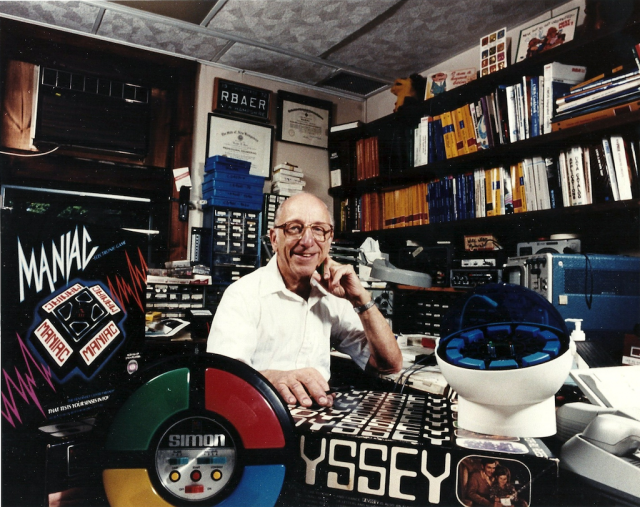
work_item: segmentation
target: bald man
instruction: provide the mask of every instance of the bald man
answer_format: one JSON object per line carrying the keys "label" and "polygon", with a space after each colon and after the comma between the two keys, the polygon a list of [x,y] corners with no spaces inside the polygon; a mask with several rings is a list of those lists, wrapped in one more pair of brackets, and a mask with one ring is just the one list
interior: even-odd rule
{"label": "bald man", "polygon": [[331,406],[334,398],[327,394],[329,387],[331,346],[347,354],[363,369],[386,373],[398,372],[402,365],[402,356],[391,329],[360,282],[352,266],[337,263],[328,255],[333,236],[333,219],[324,202],[307,192],[288,198],[278,209],[274,226],[269,233],[275,255],[267,265],[240,279],[227,288],[216,312],[206,350],[243,361],[262,373],[275,387],[287,403],[310,407],[314,401],[322,406]]}

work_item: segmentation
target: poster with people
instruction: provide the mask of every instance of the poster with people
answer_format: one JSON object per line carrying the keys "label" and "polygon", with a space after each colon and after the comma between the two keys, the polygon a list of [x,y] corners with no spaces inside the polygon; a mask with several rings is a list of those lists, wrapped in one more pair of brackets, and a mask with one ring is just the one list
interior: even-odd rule
{"label": "poster with people", "polygon": [[530,503],[530,492],[531,472],[522,462],[501,457],[469,455],[460,461],[458,468],[458,498],[462,504],[468,507],[496,507],[503,506],[528,507]]}
{"label": "poster with people", "polygon": [[573,39],[577,22],[579,7],[567,12],[524,29],[520,33],[520,35],[516,57],[516,62],[526,59],[549,50]]}

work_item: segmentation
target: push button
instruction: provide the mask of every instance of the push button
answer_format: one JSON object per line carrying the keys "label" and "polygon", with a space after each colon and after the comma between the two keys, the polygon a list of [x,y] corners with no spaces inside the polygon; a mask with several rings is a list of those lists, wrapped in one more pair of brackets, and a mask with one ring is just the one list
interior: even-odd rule
{"label": "push button", "polygon": [[169,476],[169,479],[173,482],[177,482],[180,480],[181,476],[181,474],[180,473],[176,471],[172,471]]}
{"label": "push button", "polygon": [[214,470],[211,474],[211,478],[215,481],[219,481],[222,477],[222,472],[219,470]]}
{"label": "push button", "polygon": [[202,477],[202,473],[198,470],[194,470],[190,475],[191,480],[195,482],[199,482]]}

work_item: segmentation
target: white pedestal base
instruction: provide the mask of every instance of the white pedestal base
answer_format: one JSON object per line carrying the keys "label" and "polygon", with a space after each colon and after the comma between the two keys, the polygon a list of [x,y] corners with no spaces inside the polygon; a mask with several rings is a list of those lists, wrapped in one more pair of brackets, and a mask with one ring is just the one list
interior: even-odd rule
{"label": "white pedestal base", "polygon": [[489,405],[476,403],[459,396],[458,401],[458,424],[461,428],[483,434],[519,437],[544,437],[554,435],[556,431],[555,401],[553,396],[541,402],[528,405]]}

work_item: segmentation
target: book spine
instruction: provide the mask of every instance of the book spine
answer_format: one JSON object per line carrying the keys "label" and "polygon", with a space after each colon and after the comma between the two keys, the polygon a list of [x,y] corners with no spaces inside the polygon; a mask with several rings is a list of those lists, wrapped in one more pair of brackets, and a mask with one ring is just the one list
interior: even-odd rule
{"label": "book spine", "polygon": [[638,71],[613,80],[609,80],[605,82],[599,83],[591,88],[585,90],[572,92],[557,100],[557,104],[560,105],[568,103],[587,97],[592,96],[601,92],[613,89],[619,86],[627,84],[636,81],[640,79],[639,72]]}
{"label": "book spine", "polygon": [[453,158],[457,156],[456,140],[452,116],[451,112],[443,112],[441,116],[443,135],[446,157],[448,159]]}
{"label": "book spine", "polygon": [[586,202],[588,205],[593,203],[592,191],[591,168],[591,164],[590,149],[587,145],[582,148],[583,152],[584,183]]}
{"label": "book spine", "polygon": [[468,104],[462,107],[462,114],[464,122],[465,141],[468,154],[469,153],[473,153],[478,151],[477,141],[476,136],[476,127],[473,120],[471,113],[471,106],[472,105]]}
{"label": "book spine", "polygon": [[586,204],[584,192],[584,180],[582,162],[582,152],[580,147],[572,147],[569,151],[567,156],[568,166],[568,172],[570,196],[571,205],[574,206]]}
{"label": "book spine", "polygon": [[465,140],[465,132],[464,134],[465,126],[464,120],[461,108],[456,108],[452,113],[452,117],[454,128],[457,154],[459,155],[468,154],[468,149]]}
{"label": "book spine", "polygon": [[413,130],[414,142],[414,149],[413,147],[414,155],[414,162],[413,167],[421,166],[419,143],[420,145],[421,134],[420,130],[423,128],[421,123]]}
{"label": "book spine", "polygon": [[500,171],[502,183],[503,197],[504,214],[514,214],[513,195],[513,189],[511,179],[510,172],[503,167],[500,167]]}
{"label": "book spine", "polygon": [[478,117],[481,116],[481,109],[478,115],[478,111],[479,102],[473,102],[469,104],[469,112],[473,129],[475,140],[475,144],[477,149],[484,149],[480,144],[481,142],[479,134],[478,125]]}
{"label": "book spine", "polygon": [[542,135],[544,132],[544,124],[546,120],[545,111],[545,97],[544,92],[545,80],[543,74],[538,77],[538,103],[539,125],[539,135]]}
{"label": "book spine", "polygon": [[632,199],[631,183],[629,175],[629,170],[624,142],[621,136],[611,136],[611,149],[618,187],[620,200]]}
{"label": "book spine", "polygon": [[364,180],[364,139],[358,139],[356,142],[356,180],[360,181]]}
{"label": "book spine", "polygon": [[527,201],[527,207],[528,211],[534,211],[538,210],[537,198],[536,193],[536,180],[534,172],[533,163],[533,159],[529,158],[523,160],[525,179],[525,190]]}
{"label": "book spine", "polygon": [[495,95],[496,113],[500,130],[501,140],[504,145],[510,143],[510,128],[508,115],[507,96],[507,86],[499,86],[496,91]]}
{"label": "book spine", "polygon": [[551,64],[546,64],[543,69],[543,103],[544,111],[543,134],[547,134],[551,132],[551,119],[552,113],[551,90],[551,75],[552,69]]}
{"label": "book spine", "polygon": [[603,109],[599,109],[592,112],[587,112],[565,119],[559,119],[552,123],[552,131],[554,132],[590,123],[596,121],[615,116],[618,116],[630,112],[640,110],[640,100],[634,100],[628,103],[614,105]]}
{"label": "book spine", "polygon": [[604,99],[611,99],[628,95],[636,91],[640,90],[640,79],[636,79],[636,80],[604,90],[600,92],[570,101],[562,104],[557,107],[558,114],[570,111],[579,107],[596,103]]}
{"label": "book spine", "polygon": [[569,189],[568,176],[568,169],[567,154],[564,150],[559,153],[558,158],[558,177],[561,190],[562,194],[562,198],[563,206],[567,207],[571,206],[571,202]]}
{"label": "book spine", "polygon": [[640,74],[640,70],[638,69],[628,72],[622,74],[618,73],[623,67],[618,67],[617,69],[613,69],[613,75],[606,77],[605,74],[602,74],[570,88],[570,96],[574,96],[583,92],[587,92],[591,90],[600,88],[604,86],[626,80],[632,77]]}
{"label": "book spine", "polygon": [[531,119],[531,129],[530,136],[535,137],[540,135],[540,121],[539,106],[540,102],[539,97],[539,76],[533,76],[531,79],[531,95],[530,99]]}
{"label": "book spine", "polygon": [[591,175],[593,192],[592,193],[593,203],[611,202],[614,201],[613,193],[607,167],[606,166],[606,161],[602,145],[593,145],[590,150],[592,158],[591,165]]}
{"label": "book spine", "polygon": [[613,196],[615,201],[620,200],[620,195],[619,191],[617,178],[613,160],[613,155],[611,149],[611,144],[607,138],[602,138],[602,144],[605,158],[609,172],[609,176],[611,183]]}
{"label": "book spine", "polygon": [[494,134],[494,130],[487,102],[487,96],[480,97],[481,116],[478,123],[479,129],[479,134],[481,141],[482,148],[491,148],[495,146]]}
{"label": "book spine", "polygon": [[431,125],[433,122],[433,117],[429,116],[421,118],[420,127],[420,163],[417,165],[424,165],[429,163],[430,151],[430,143],[429,134],[431,130]]}
{"label": "book spine", "polygon": [[437,161],[446,160],[446,152],[444,140],[444,136],[441,115],[434,117],[433,128],[434,145],[435,151],[434,160]]}
{"label": "book spine", "polygon": [[510,144],[519,141],[519,133],[517,113],[516,94],[515,85],[511,85],[506,87],[507,111],[509,140]]}
{"label": "book spine", "polygon": [[517,172],[518,164],[511,164],[509,168],[509,173],[511,185],[512,200],[513,212],[518,213],[522,212],[522,189],[521,182],[518,176]]}
{"label": "book spine", "polygon": [[486,217],[496,216],[498,214],[496,211],[498,207],[496,197],[496,189],[494,183],[494,173],[495,169],[491,168],[485,170],[485,177],[486,199]]}
{"label": "book spine", "polygon": [[559,161],[557,158],[547,157],[545,159],[545,163],[549,196],[550,202],[550,207],[554,209],[563,207],[563,198],[561,184],[561,180],[559,174],[560,167],[559,166]]}

